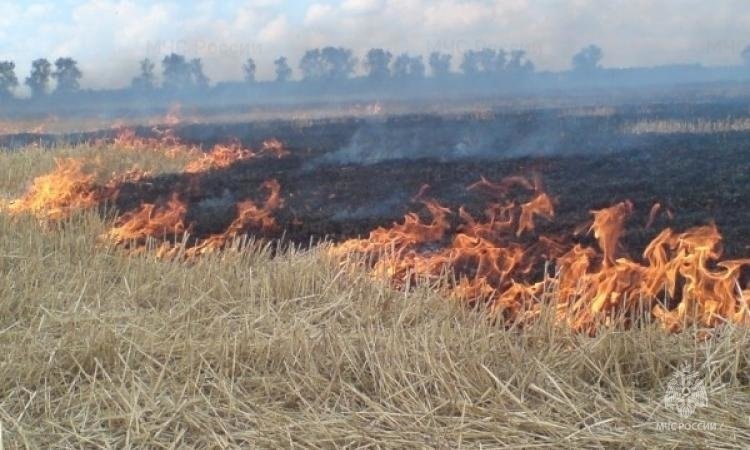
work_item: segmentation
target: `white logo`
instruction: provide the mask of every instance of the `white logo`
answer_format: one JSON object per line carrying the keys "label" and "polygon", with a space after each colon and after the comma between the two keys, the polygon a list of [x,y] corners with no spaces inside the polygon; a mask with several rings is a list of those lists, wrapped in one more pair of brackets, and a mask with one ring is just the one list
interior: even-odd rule
{"label": "white logo", "polygon": [[675,371],[668,383],[665,398],[665,407],[676,410],[681,417],[688,418],[693,415],[697,407],[708,407],[707,393],[703,379],[699,377],[699,372],[693,370],[691,366],[687,363],[683,363],[677,371]]}

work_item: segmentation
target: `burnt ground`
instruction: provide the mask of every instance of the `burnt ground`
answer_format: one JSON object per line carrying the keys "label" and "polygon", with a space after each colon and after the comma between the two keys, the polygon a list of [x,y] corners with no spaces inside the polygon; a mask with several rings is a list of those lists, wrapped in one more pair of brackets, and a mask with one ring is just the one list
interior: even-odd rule
{"label": "burnt ground", "polygon": [[[305,244],[312,238],[340,239],[367,234],[373,228],[400,220],[406,212],[423,208],[411,200],[423,184],[431,185],[428,195],[455,210],[463,204],[478,217],[489,198],[465,188],[483,176],[495,181],[510,175],[540,173],[547,192],[557,200],[555,222],[538,221],[540,232],[566,235],[590,219],[590,211],[630,198],[636,206],[622,241],[635,258],[660,228],[670,226],[679,231],[714,220],[725,237],[726,256],[750,256],[750,130],[741,127],[733,131],[633,133],[626,130],[641,121],[696,124],[736,122],[750,124],[750,109],[744,101],[689,102],[619,106],[610,110],[574,109],[499,110],[481,114],[447,115],[411,115],[377,118],[347,118],[314,121],[298,120],[226,124],[187,124],[174,129],[182,140],[207,147],[233,138],[254,148],[267,138],[277,137],[292,150],[287,158],[254,160],[197,177],[183,174],[163,175],[143,184],[125,186],[115,206],[125,211],[145,202],[165,202],[174,190],[185,191],[197,235],[222,231],[235,214],[234,202],[250,198],[262,200],[261,182],[274,177],[281,183],[285,207],[276,214],[287,238]],[[32,142],[53,143],[81,142],[111,136],[113,130],[64,136],[17,135],[0,137],[0,146],[12,148]],[[644,228],[650,207],[658,201],[675,212],[672,222],[661,215],[650,231]],[[150,127],[141,127],[137,134],[154,135]]]}
{"label": "burnt ground", "polygon": [[[627,199],[634,201],[635,211],[629,220],[623,242],[634,258],[659,231],[668,225],[678,231],[715,221],[725,238],[725,254],[730,257],[750,256],[750,142],[742,135],[675,136],[663,139],[654,147],[613,154],[545,156],[504,159],[469,158],[446,160],[424,158],[392,160],[368,165],[348,164],[312,167],[310,163],[319,153],[310,149],[291,149],[291,155],[283,159],[263,159],[240,163],[228,169],[210,172],[199,177],[181,174],[164,175],[143,184],[125,186],[116,206],[128,210],[143,202],[164,202],[175,189],[186,192],[191,207],[189,216],[196,221],[196,235],[221,231],[233,217],[233,202],[249,198],[262,200],[265,194],[258,188],[264,180],[275,178],[280,182],[285,205],[276,215],[287,237],[298,243],[307,243],[312,238],[328,237],[333,240],[364,235],[374,227],[400,220],[407,211],[425,211],[413,198],[423,184],[430,184],[428,196],[455,210],[462,204],[479,217],[489,198],[465,188],[483,176],[493,181],[512,175],[541,174],[547,192],[556,200],[557,215],[553,223],[538,219],[540,233],[567,234],[591,218],[590,211]],[[654,202],[662,203],[676,213],[673,221],[660,214],[652,229],[645,229],[648,213]],[[582,237],[583,241],[592,242],[590,237]]]}

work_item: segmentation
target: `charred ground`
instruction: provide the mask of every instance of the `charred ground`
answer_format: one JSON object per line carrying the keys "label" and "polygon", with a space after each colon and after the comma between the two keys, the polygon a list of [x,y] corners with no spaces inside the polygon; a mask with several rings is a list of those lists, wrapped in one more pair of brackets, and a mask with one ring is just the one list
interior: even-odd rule
{"label": "charred ground", "polygon": [[[507,159],[465,158],[446,161],[437,158],[401,159],[366,165],[346,164],[311,167],[309,162],[320,156],[314,149],[292,148],[290,155],[282,159],[268,158],[239,163],[227,169],[217,170],[202,175],[170,174],[152,178],[149,182],[125,185],[115,206],[128,211],[142,202],[157,203],[165,202],[175,189],[188,194],[189,214],[199,226],[194,231],[199,235],[220,231],[232,218],[234,201],[262,196],[259,186],[267,179],[274,178],[280,182],[285,206],[276,214],[281,227],[292,240],[305,244],[312,238],[347,238],[365,234],[376,226],[388,225],[422,206],[413,199],[424,184],[431,186],[426,194],[455,211],[462,205],[479,216],[488,199],[484,194],[465,189],[481,177],[497,180],[513,175],[539,174],[547,191],[556,200],[556,219],[552,222],[540,221],[539,228],[542,233],[566,234],[590,220],[590,211],[627,199],[634,201],[635,211],[629,222],[623,242],[628,249],[642,249],[665,225],[680,230],[715,221],[724,235],[726,254],[730,257],[745,256],[750,248],[750,161],[747,157],[750,147],[742,136],[723,136],[663,139],[654,147],[613,154],[527,157]],[[646,228],[650,208],[657,202],[675,213],[672,220],[660,214],[651,228]]]}
{"label": "charred ground", "polygon": [[[180,140],[207,148],[234,138],[245,146],[256,147],[268,138],[278,138],[291,150],[287,157],[254,159],[203,174],[167,174],[124,186],[115,206],[124,212],[145,203],[165,203],[174,191],[182,192],[189,207],[188,216],[197,237],[220,231],[232,220],[236,201],[263,198],[262,183],[273,177],[280,182],[285,206],[275,213],[284,236],[302,244],[318,238],[342,239],[366,234],[375,227],[389,225],[407,212],[423,209],[413,198],[425,184],[431,186],[425,194],[456,211],[460,205],[479,216],[489,198],[465,188],[483,176],[494,181],[512,175],[540,175],[546,190],[556,200],[556,216],[553,222],[538,221],[540,233],[566,235],[592,218],[589,212],[629,198],[636,205],[622,242],[634,258],[658,231],[669,225],[678,230],[715,221],[725,238],[725,254],[729,257],[746,256],[750,247],[750,160],[750,114],[745,102],[718,99],[714,101],[534,109],[521,108],[452,115],[407,115],[391,117],[272,121],[228,124],[182,124],[173,129]],[[18,135],[1,137],[0,144],[10,147],[36,142],[44,144],[87,142],[112,136],[115,130],[65,135]],[[660,214],[650,229],[645,227],[651,206],[657,202],[675,214],[672,220]],[[154,136],[152,126],[135,129],[139,136]],[[580,240],[592,239],[582,232]]]}

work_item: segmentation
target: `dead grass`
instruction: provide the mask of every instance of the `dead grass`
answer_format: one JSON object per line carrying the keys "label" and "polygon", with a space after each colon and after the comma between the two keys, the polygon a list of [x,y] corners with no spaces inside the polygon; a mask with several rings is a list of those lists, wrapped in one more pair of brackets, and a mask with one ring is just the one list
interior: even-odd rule
{"label": "dead grass", "polygon": [[[750,392],[748,388],[748,329],[727,326],[705,341],[696,340],[693,333],[669,336],[655,328],[603,332],[595,338],[572,334],[545,321],[521,331],[489,326],[479,312],[469,311],[440,297],[425,286],[404,294],[372,281],[366,274],[343,270],[320,248],[284,251],[274,257],[268,245],[250,243],[245,251],[224,253],[188,265],[145,257],[125,257],[114,249],[98,246],[94,237],[105,230],[102,218],[86,212],[53,229],[41,229],[32,218],[11,219],[0,214],[0,417],[4,448],[242,447],[259,448],[499,448],[744,448],[750,440]],[[686,420],[664,406],[664,394],[672,372],[684,361],[701,368],[710,403]],[[52,164],[51,153],[33,150],[0,156],[0,190],[17,191]],[[64,151],[97,153],[96,148]],[[660,430],[665,422],[677,429]]]}

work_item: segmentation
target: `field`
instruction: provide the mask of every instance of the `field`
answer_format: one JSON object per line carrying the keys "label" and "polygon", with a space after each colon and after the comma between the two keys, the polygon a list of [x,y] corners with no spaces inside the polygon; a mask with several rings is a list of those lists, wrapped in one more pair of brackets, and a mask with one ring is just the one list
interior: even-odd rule
{"label": "field", "polygon": [[[2,448],[41,447],[470,448],[526,447],[559,448],[743,448],[750,439],[749,328],[711,318],[709,327],[697,320],[673,334],[657,321],[616,322],[587,334],[560,323],[553,291],[542,290],[534,321],[495,321],[482,304],[461,302],[441,288],[444,278],[401,287],[373,275],[365,262],[355,265],[336,256],[343,242],[399,220],[412,209],[429,218],[416,195],[428,183],[427,195],[456,212],[461,205],[478,217],[487,201],[467,187],[483,176],[491,180],[537,174],[555,203],[555,220],[537,220],[539,233],[561,235],[591,220],[590,212],[630,198],[635,203],[617,254],[638,260],[645,246],[667,225],[679,231],[716,221],[727,258],[748,256],[750,166],[742,120],[721,125],[719,133],[691,135],[690,127],[678,125],[679,135],[670,133],[673,122],[636,122],[651,135],[630,137],[623,154],[620,140],[600,154],[589,150],[611,140],[604,131],[587,144],[577,132],[554,142],[546,136],[536,143],[582,148],[580,153],[497,158],[483,150],[476,154],[444,153],[411,159],[376,156],[361,164],[347,158],[369,155],[368,138],[381,132],[394,140],[431,134],[413,129],[442,129],[432,118],[413,117],[403,122],[353,130],[351,122],[341,121],[301,128],[275,123],[265,127],[191,125],[178,130],[184,141],[211,145],[230,135],[257,149],[265,138],[278,137],[286,146],[284,157],[248,155],[231,146],[232,163],[186,171],[196,156],[190,149],[171,152],[137,139],[40,148],[28,145],[0,155],[0,190],[6,199],[22,198],[32,179],[55,170],[55,158],[76,157],[94,173],[91,185],[101,186],[136,166],[151,172],[118,178],[117,195],[54,221],[39,207],[18,215],[0,211],[0,412]],[[191,237],[175,244],[176,237],[133,243],[102,238],[125,228],[121,217],[145,204],[163,204],[177,191],[186,205]],[[272,213],[277,225],[272,232],[231,237],[220,249],[190,258],[158,256],[161,249],[188,251],[232,226],[236,202],[245,199]],[[664,401],[682,364],[697,372],[707,400],[684,418]],[[577,118],[554,122],[567,131],[571,120],[584,129],[622,129],[627,120],[594,113],[594,124]],[[261,185],[271,178],[278,180],[283,206],[275,208]],[[467,131],[485,118],[457,118],[447,124]],[[658,201],[674,216],[659,215],[646,227],[651,206]],[[521,115],[518,123],[548,130],[549,121]],[[747,272],[736,274],[740,298],[746,301]],[[574,243],[595,246],[597,240],[585,233],[571,237]]]}

